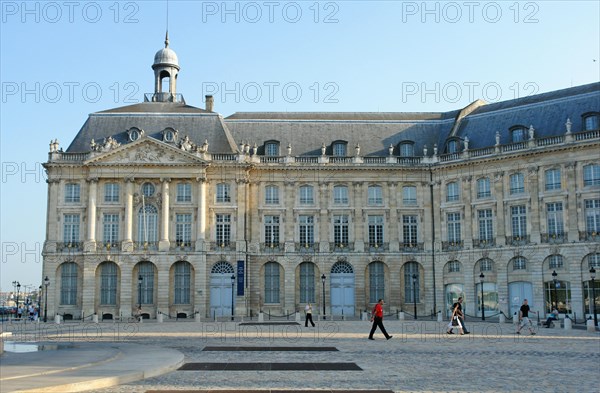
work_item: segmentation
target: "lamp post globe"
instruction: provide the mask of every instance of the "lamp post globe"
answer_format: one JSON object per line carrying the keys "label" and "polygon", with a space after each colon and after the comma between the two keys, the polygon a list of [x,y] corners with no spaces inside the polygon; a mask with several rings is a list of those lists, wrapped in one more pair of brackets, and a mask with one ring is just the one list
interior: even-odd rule
{"label": "lamp post globe", "polygon": [[326,275],[323,273],[321,277],[323,290],[322,289],[322,294],[323,312],[323,320],[326,320],[326,312],[325,293],[325,289]]}
{"label": "lamp post globe", "polygon": [[233,273],[231,276],[231,320],[234,321],[234,292],[235,276]]}
{"label": "lamp post globe", "polygon": [[483,289],[485,275],[484,275],[482,271],[479,276],[480,280],[481,292],[481,305],[482,321],[485,321],[485,314],[484,295],[484,287]]}
{"label": "lamp post globe", "polygon": [[554,270],[552,274],[554,287],[553,293],[554,291],[554,298],[555,302],[554,307],[557,311],[558,310],[558,306],[557,287],[558,283],[557,276],[558,275],[555,270]]}
{"label": "lamp post globe", "polygon": [[50,284],[50,281],[47,275],[44,280],[44,322],[47,322],[47,308],[48,300],[47,302],[48,294],[48,288]]}
{"label": "lamp post globe", "polygon": [[415,321],[417,318],[417,306],[416,291],[416,287],[417,277],[416,273],[413,273],[412,277],[413,285],[413,296],[414,316]]}
{"label": "lamp post globe", "polygon": [[595,330],[598,325],[597,313],[596,306],[595,281],[596,273],[596,269],[592,266],[589,271],[590,273],[591,280],[592,298],[590,303],[591,309],[590,311],[593,313],[594,327]]}

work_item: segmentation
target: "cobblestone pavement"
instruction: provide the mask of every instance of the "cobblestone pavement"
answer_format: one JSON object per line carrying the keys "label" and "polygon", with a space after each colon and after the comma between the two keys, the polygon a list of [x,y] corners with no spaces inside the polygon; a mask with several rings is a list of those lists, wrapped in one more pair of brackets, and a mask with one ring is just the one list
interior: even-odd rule
{"label": "cobblestone pavement", "polygon": [[[157,377],[111,388],[94,391],[99,393],[116,392],[130,393],[150,390],[239,389],[389,389],[399,392],[600,392],[600,335],[582,330],[538,329],[534,337],[524,330],[522,335],[515,335],[513,324],[481,323],[468,323],[471,334],[462,336],[445,334],[446,324],[434,322],[384,320],[387,331],[395,337],[387,342],[380,332],[375,333],[375,341],[366,340],[371,324],[363,321],[325,321],[317,323],[317,328],[306,328],[302,325],[271,326],[242,325],[230,322],[179,322],[128,324],[120,327],[104,322],[93,329],[78,325],[67,331],[48,331],[45,340],[119,340],[147,345],[170,347],[183,352],[186,362],[345,362],[356,363],[363,371],[219,371],[177,371]],[[319,352],[269,351],[204,351],[205,346],[257,346],[266,347],[289,346],[334,346],[338,351]],[[24,330],[20,334],[23,339],[29,334]],[[116,327],[122,332],[115,334]]]}

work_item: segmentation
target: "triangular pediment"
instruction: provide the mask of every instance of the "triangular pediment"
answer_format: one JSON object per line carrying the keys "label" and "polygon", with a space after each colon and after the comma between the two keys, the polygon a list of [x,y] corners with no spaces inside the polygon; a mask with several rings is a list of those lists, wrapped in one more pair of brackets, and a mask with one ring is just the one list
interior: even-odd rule
{"label": "triangular pediment", "polygon": [[106,152],[92,152],[91,157],[83,164],[92,166],[99,165],[165,165],[169,166],[174,165],[206,165],[207,161],[201,158],[199,153],[189,152],[172,145],[156,140],[150,137],[143,137],[136,141],[125,145],[123,145]]}

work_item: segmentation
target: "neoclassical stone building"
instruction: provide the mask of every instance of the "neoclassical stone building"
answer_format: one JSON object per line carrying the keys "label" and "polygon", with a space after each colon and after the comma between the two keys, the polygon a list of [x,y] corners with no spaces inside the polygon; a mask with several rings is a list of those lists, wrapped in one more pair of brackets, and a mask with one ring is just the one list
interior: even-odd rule
{"label": "neoclassical stone building", "polygon": [[[590,267],[600,268],[600,87],[598,83],[492,104],[476,101],[465,108],[443,113],[237,113],[225,118],[214,111],[212,97],[207,97],[206,110],[189,106],[177,92],[178,58],[167,42],[154,58],[155,90],[141,103],[91,114],[65,152],[53,141],[46,166],[48,174],[48,207],[43,276],[49,278],[48,311],[77,319],[95,313],[104,318],[130,317],[141,304],[141,312],[154,319],[159,312],[173,316],[230,316],[246,316],[264,310],[280,316],[302,308],[307,301],[328,315],[355,316],[383,297],[389,312],[418,310],[419,315],[446,312],[459,295],[464,295],[468,315],[481,315],[482,284],[486,316],[515,313],[525,297],[540,314],[548,313],[555,302],[562,313],[590,314]],[[596,305],[600,308],[600,286],[596,280]]]}

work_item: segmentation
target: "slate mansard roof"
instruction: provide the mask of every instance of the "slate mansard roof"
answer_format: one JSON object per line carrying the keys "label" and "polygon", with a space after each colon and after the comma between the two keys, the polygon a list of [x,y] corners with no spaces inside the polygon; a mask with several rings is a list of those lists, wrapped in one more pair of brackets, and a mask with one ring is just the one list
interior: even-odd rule
{"label": "slate mansard roof", "polygon": [[518,125],[535,127],[535,138],[540,138],[564,134],[567,118],[571,119],[573,132],[583,131],[583,114],[600,111],[600,82],[512,100],[489,104],[477,101],[464,109],[447,112],[422,113],[300,112],[240,112],[223,119],[219,114],[181,103],[159,102],[146,102],[91,114],[69,147],[66,152],[90,152],[90,143],[93,138],[97,143],[110,136],[123,145],[130,142],[126,131],[132,127],[143,129],[147,135],[162,140],[161,131],[169,127],[179,131],[180,138],[186,135],[199,146],[207,139],[211,153],[235,153],[240,142],[261,146],[268,141],[278,141],[282,149],[291,144],[293,156],[321,155],[321,145],[325,144],[329,148],[334,141],[348,142],[348,155],[353,155],[355,145],[360,144],[362,156],[387,156],[389,145],[395,146],[394,154],[398,154],[397,147],[400,142],[413,141],[415,155],[423,156],[423,147],[427,146],[429,156],[433,154],[433,145],[437,144],[439,153],[443,153],[445,145],[449,138],[469,138],[469,149],[494,146],[496,132],[500,132],[500,144],[511,143],[510,128]]}

